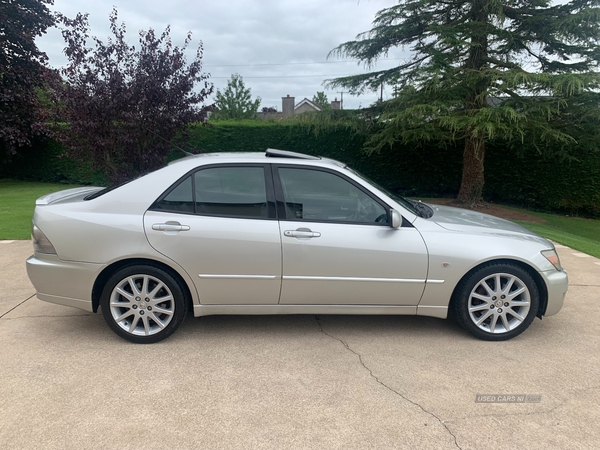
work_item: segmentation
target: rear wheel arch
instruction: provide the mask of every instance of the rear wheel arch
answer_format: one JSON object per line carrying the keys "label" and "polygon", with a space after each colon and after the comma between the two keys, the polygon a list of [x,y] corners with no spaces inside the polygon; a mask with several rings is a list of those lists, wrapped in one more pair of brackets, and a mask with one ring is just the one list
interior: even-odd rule
{"label": "rear wheel arch", "polygon": [[105,285],[113,274],[126,267],[137,266],[142,265],[155,267],[166,272],[176,280],[183,292],[188,305],[188,310],[193,310],[193,297],[189,285],[179,273],[171,267],[161,262],[155,260],[142,258],[134,258],[117,261],[111,264],[101,271],[94,283],[92,291],[92,304],[93,312],[97,312],[100,303],[100,299]]}

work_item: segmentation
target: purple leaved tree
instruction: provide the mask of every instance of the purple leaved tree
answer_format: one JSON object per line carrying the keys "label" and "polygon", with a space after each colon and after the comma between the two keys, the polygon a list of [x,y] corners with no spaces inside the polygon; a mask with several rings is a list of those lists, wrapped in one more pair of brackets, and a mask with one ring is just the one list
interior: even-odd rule
{"label": "purple leaved tree", "polygon": [[125,23],[118,24],[117,10],[113,9],[109,18],[112,35],[105,42],[91,36],[94,48],[86,46],[90,39],[87,15],[78,14],[73,20],[60,15],[56,16],[66,43],[64,51],[69,62],[52,84],[55,102],[54,127],[58,140],[66,147],[66,154],[79,160],[92,161],[96,167],[102,169],[113,183],[157,169],[164,164],[166,156],[174,147],[168,142],[187,129],[190,124],[204,120],[206,109],[205,101],[213,91],[213,85],[208,81],[209,75],[202,72],[203,47],[200,41],[193,61],[188,64],[185,54],[191,40],[191,33],[188,34],[182,47],[173,46],[170,36],[170,26],[159,36],[151,29],[139,32],[139,47],[127,43]]}

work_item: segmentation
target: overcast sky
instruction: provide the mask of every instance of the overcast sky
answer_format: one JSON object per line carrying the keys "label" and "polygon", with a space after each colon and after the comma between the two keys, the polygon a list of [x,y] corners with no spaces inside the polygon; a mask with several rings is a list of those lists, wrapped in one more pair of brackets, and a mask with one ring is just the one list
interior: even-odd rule
{"label": "overcast sky", "polygon": [[[251,88],[253,97],[261,96],[263,106],[274,106],[281,112],[281,97],[288,94],[296,98],[296,103],[306,97],[310,99],[318,91],[325,91],[330,101],[339,96],[338,90],[326,90],[322,84],[325,79],[365,72],[365,68],[354,61],[327,59],[328,52],[342,43],[353,39],[358,33],[369,30],[376,12],[393,4],[394,0],[169,0],[56,0],[52,9],[73,18],[77,12],[88,13],[92,34],[105,41],[110,34],[108,17],[114,4],[118,10],[119,22],[125,22],[130,43],[138,44],[138,31],[152,28],[161,33],[170,24],[173,43],[181,47],[188,31],[193,32],[192,48],[188,60],[192,58],[199,41],[204,43],[204,71],[210,74],[216,89],[223,89],[232,72],[241,74],[247,86]],[[67,62],[63,54],[64,42],[58,30],[52,29],[37,41],[41,50],[46,52],[51,66],[59,68]],[[344,109],[351,109],[370,105],[378,98],[379,92],[356,97],[344,95]],[[404,54],[399,50],[378,63],[376,69],[392,67]],[[384,99],[392,93],[384,90]]]}

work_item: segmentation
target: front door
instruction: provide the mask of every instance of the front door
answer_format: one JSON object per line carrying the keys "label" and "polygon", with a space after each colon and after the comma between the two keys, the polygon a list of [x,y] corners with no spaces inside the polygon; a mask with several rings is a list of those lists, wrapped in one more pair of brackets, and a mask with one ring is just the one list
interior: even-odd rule
{"label": "front door", "polygon": [[353,181],[330,171],[316,168],[282,166],[275,171],[278,199],[283,257],[283,277],[280,304],[383,305],[414,306],[418,304],[424,290],[428,260],[426,247],[420,233],[410,225],[394,229],[389,226],[389,207]]}

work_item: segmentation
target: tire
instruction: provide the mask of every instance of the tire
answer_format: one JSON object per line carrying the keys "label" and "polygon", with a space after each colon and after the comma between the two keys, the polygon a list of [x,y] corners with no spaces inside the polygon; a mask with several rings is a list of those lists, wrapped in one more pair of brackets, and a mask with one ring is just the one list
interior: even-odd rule
{"label": "tire", "polygon": [[186,315],[187,303],[184,291],[178,282],[169,274],[163,270],[152,266],[139,265],[122,268],[110,277],[104,287],[100,302],[102,313],[109,327],[119,336],[131,342],[145,344],[158,342],[172,335],[181,324]]}
{"label": "tire", "polygon": [[539,290],[536,283],[528,272],[516,265],[500,263],[493,263],[481,267],[461,282],[456,290],[452,305],[454,316],[462,327],[477,338],[490,341],[499,341],[511,339],[526,330],[535,318],[539,305]]}

